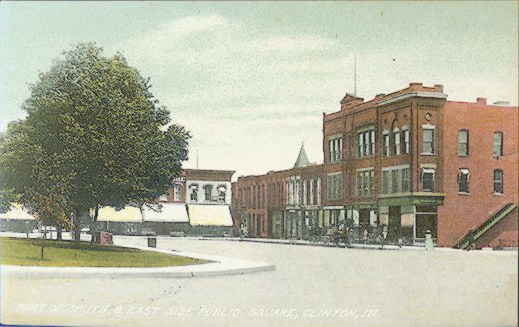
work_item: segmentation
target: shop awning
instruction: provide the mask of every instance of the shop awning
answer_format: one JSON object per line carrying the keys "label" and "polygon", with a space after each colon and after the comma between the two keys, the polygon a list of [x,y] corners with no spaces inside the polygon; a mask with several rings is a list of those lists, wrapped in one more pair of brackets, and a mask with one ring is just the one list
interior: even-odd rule
{"label": "shop awning", "polygon": [[185,222],[189,222],[185,204],[162,203],[160,209],[157,208],[158,211],[145,207],[143,211],[143,221],[160,222],[179,222],[177,223]]}
{"label": "shop awning", "polygon": [[23,209],[22,205],[16,203],[11,205],[11,208],[8,212],[4,213],[0,213],[0,219],[19,220],[35,220],[35,217],[31,215],[24,209]]}
{"label": "shop awning", "polygon": [[190,224],[194,226],[200,225],[201,226],[232,226],[233,224],[230,212],[230,209],[228,205],[188,205],[189,215]]}
{"label": "shop awning", "polygon": [[141,212],[139,208],[130,206],[126,206],[123,210],[117,210],[111,207],[104,207],[99,209],[98,217],[98,221],[123,222],[141,222],[143,221]]}

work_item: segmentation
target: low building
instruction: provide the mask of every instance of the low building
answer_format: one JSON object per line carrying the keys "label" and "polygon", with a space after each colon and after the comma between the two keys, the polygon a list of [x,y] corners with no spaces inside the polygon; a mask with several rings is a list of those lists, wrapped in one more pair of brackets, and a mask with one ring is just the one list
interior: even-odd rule
{"label": "low building", "polygon": [[233,183],[233,211],[235,227],[240,229],[244,235],[252,237],[295,238],[300,239],[305,237],[325,224],[321,205],[322,165],[309,164],[303,145],[293,168],[288,170],[268,172],[267,175],[239,177],[237,182]]}
{"label": "low building", "polygon": [[26,233],[38,228],[39,224],[35,217],[28,213],[21,205],[17,204],[12,204],[10,210],[4,213],[0,213],[0,231],[5,232],[19,232]]}

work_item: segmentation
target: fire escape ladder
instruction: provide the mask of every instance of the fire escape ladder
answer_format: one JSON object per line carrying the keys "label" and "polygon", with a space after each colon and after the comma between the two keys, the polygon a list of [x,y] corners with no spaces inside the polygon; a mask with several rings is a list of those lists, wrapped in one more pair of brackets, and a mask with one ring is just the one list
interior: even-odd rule
{"label": "fire escape ladder", "polygon": [[472,235],[472,241],[474,242],[483,235],[495,225],[505,217],[518,206],[518,204],[508,203],[495,214],[481,224],[476,228],[466,234],[456,243],[455,248],[464,249],[470,246],[471,240],[471,233]]}

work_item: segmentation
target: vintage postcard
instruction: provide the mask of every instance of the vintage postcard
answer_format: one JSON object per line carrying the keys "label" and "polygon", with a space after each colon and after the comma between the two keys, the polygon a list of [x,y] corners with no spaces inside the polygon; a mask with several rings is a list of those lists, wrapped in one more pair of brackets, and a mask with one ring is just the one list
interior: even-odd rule
{"label": "vintage postcard", "polygon": [[308,1],[296,2],[68,1],[0,2],[0,157],[1,323],[5,325],[84,326],[518,326],[519,118],[518,1]]}

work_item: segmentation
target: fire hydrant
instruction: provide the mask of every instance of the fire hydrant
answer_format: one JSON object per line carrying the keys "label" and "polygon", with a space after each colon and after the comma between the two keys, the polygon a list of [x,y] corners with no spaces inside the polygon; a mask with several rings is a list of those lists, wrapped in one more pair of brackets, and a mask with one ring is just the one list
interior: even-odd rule
{"label": "fire hydrant", "polygon": [[431,234],[430,230],[428,230],[426,231],[425,240],[425,246],[426,250],[434,250],[434,246],[432,238],[432,234]]}

